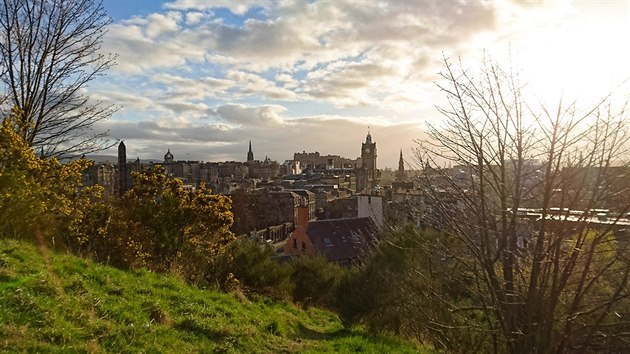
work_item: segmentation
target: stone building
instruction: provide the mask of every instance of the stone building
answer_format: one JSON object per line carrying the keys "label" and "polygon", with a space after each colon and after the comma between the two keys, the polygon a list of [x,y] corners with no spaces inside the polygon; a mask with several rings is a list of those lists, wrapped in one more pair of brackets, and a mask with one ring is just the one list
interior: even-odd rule
{"label": "stone building", "polygon": [[[233,206],[232,210],[234,214],[235,220],[232,230],[238,235],[256,233],[260,234],[262,230],[280,227],[284,230],[292,231],[297,219],[298,207],[304,207],[308,212],[307,217],[311,220],[315,218],[315,197],[314,193],[303,190],[284,190],[272,191],[260,188],[253,190],[247,190],[241,189],[232,191],[230,195],[232,199]],[[277,233],[273,233],[272,237],[275,241],[280,237],[285,237],[289,235],[283,232]]]}
{"label": "stone building", "polygon": [[88,187],[86,186],[101,185],[104,189],[104,194],[111,197],[117,196],[117,178],[118,174],[116,166],[107,161],[103,163],[96,163],[89,167],[83,174],[83,178],[82,185]]}
{"label": "stone building", "polygon": [[366,139],[361,148],[361,157],[362,165],[358,168],[356,173],[357,177],[357,191],[367,191],[371,192],[378,185],[380,177],[380,173],[377,168],[377,151],[376,142],[372,142],[372,135],[368,132]]}
{"label": "stone building", "polygon": [[294,232],[288,238],[283,250],[285,255],[303,255],[308,256],[321,255],[329,261],[338,263],[343,266],[348,266],[361,260],[368,254],[368,250],[377,243],[377,229],[371,219],[366,217],[360,218],[333,219],[309,221],[308,216],[308,209],[301,206],[298,210],[298,220]]}
{"label": "stone building", "polygon": [[340,168],[352,169],[357,168],[361,163],[360,159],[351,159],[339,156],[340,155],[320,155],[319,151],[313,153],[304,151],[301,153],[294,153],[293,161],[299,162],[303,169],[309,169],[313,170],[318,169],[330,169],[335,168],[342,169]]}
{"label": "stone building", "polygon": [[248,161],[249,175],[250,178],[260,179],[265,181],[272,180],[280,176],[280,166],[278,162],[270,160],[270,159],[266,157],[264,161]]}
{"label": "stone building", "polygon": [[118,148],[118,181],[117,186],[116,193],[118,197],[122,197],[127,190],[130,185],[130,179],[127,166],[126,147],[123,141],[120,141]]}

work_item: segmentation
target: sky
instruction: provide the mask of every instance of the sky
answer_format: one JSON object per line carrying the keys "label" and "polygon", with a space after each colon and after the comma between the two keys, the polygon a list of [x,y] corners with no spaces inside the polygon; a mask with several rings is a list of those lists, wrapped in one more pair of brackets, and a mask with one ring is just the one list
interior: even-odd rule
{"label": "sky", "polygon": [[[505,0],[489,1],[444,0],[350,1],[189,0],[103,0],[103,4],[112,21],[101,47],[104,53],[117,53],[117,65],[86,88],[93,99],[119,107],[118,112],[95,128],[109,131],[111,138],[124,140],[129,158],[161,160],[169,148],[176,160],[220,161],[245,161],[250,139],[255,159],[269,158],[282,162],[303,151],[357,158],[368,131],[378,146],[378,168],[397,168],[400,150],[409,161],[418,139],[423,139],[427,124],[439,125],[441,117],[436,107],[447,104],[438,86],[444,58],[460,62],[474,72],[485,55],[501,62],[517,63],[524,81],[539,100],[571,99],[594,100],[615,89],[630,76],[630,0],[530,1]],[[114,148],[104,153],[115,155]]]}

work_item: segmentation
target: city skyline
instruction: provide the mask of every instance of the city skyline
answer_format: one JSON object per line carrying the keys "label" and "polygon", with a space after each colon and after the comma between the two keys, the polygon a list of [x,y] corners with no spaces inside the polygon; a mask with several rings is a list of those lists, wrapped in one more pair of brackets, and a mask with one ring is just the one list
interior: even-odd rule
{"label": "city skyline", "polygon": [[[437,85],[444,55],[474,69],[485,53],[502,62],[510,56],[523,71],[524,79],[544,102],[561,97],[596,100],[630,77],[630,51],[624,41],[630,33],[630,7],[628,1],[581,2],[561,1],[538,4],[515,1],[476,2],[435,1],[367,2],[178,1],[132,1],[107,0],[102,3],[113,20],[103,44],[103,52],[118,53],[117,66],[86,88],[93,99],[122,107],[111,119],[95,127],[109,131],[112,138],[125,140],[129,147],[128,155],[157,160],[170,148],[177,159],[212,161],[245,160],[250,139],[257,159],[267,157],[281,162],[302,151],[356,158],[369,128],[379,147],[378,166],[396,169],[401,148],[406,159],[411,158],[415,139],[421,139],[427,123],[439,125],[440,115],[434,106],[445,104]],[[102,153],[116,155],[113,148]]]}

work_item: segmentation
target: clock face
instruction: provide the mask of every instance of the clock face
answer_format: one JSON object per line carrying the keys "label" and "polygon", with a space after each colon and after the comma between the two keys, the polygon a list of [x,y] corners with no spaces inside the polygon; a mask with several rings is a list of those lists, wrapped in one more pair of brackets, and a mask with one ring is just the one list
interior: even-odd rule
{"label": "clock face", "polygon": [[368,148],[364,151],[366,151],[366,153],[370,153],[370,149]]}

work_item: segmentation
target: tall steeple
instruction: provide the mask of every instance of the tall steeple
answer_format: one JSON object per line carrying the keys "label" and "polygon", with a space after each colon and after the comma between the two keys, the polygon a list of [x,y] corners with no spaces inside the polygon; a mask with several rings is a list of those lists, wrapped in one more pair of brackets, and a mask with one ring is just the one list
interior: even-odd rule
{"label": "tall steeple", "polygon": [[252,162],[254,160],[252,148],[251,143],[251,139],[249,142],[249,150],[247,154],[247,162]]}
{"label": "tall steeple", "polygon": [[397,179],[401,180],[402,181],[406,179],[404,168],[404,162],[403,158],[402,149],[400,151],[399,163],[398,166],[398,170],[396,175]]}

